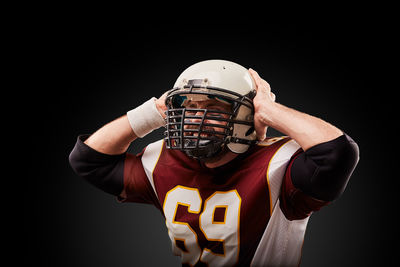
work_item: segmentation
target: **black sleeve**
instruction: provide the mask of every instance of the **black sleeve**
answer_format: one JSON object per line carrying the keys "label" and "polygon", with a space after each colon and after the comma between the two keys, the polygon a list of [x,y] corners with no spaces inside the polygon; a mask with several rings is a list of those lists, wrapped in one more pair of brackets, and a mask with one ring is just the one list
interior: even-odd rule
{"label": "black sleeve", "polygon": [[291,178],[294,186],[309,195],[320,200],[331,201],[337,199],[344,191],[349,179],[359,160],[359,149],[357,145],[348,135],[344,134],[336,139],[316,145],[301,153],[295,158],[291,168]]}
{"label": "black sleeve", "polygon": [[71,166],[75,173],[83,178],[93,185],[104,191],[113,195],[118,196],[123,189],[123,181],[124,161],[126,154],[114,155],[108,155],[97,151],[86,145],[84,142],[88,137],[90,135],[80,135],[77,139],[77,141],[72,151],[69,156],[69,161]]}

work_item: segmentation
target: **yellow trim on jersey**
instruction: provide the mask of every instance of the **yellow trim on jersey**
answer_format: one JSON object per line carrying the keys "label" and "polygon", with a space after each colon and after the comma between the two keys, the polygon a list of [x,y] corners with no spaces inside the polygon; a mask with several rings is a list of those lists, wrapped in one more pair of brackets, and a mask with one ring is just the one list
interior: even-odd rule
{"label": "yellow trim on jersey", "polygon": [[[212,224],[225,224],[226,220],[226,217],[228,205],[216,205],[214,208],[214,210],[212,216]],[[223,208],[225,209],[224,216],[224,220],[222,222],[216,221],[215,220],[215,214],[216,208]]]}
{"label": "yellow trim on jersey", "polygon": [[[188,248],[187,250],[185,239],[179,238],[174,237],[175,246],[180,249],[183,253],[189,253]],[[180,241],[182,242],[184,247],[186,251],[184,251],[177,245],[176,241]]]}
{"label": "yellow trim on jersey", "polygon": [[238,223],[237,230],[238,236],[237,234],[238,243],[237,247],[238,247],[237,257],[236,261],[237,263],[239,259],[240,249],[240,225],[241,221],[240,219],[241,209],[242,199],[236,189],[234,190],[236,194],[240,201],[239,203],[238,212]]}
{"label": "yellow trim on jersey", "polygon": [[[222,257],[226,257],[225,252],[226,251],[225,248],[225,240],[210,240],[213,241],[217,241],[222,242],[223,249],[224,253],[222,254],[216,253],[209,249],[205,247],[203,250],[208,252],[214,255]],[[204,253],[203,251],[202,253]],[[201,257],[200,258],[201,260]]]}

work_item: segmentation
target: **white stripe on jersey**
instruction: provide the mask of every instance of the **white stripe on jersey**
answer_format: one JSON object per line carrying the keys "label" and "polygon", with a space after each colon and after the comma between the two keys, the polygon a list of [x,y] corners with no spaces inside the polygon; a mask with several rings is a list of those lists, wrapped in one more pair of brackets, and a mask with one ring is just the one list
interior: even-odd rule
{"label": "white stripe on jersey", "polygon": [[164,140],[162,139],[160,140],[155,142],[148,145],[145,150],[143,154],[141,159],[144,170],[149,181],[153,189],[156,196],[158,197],[155,187],[153,177],[153,172],[160,156],[164,145]]}
{"label": "white stripe on jersey", "polygon": [[286,168],[291,157],[300,147],[294,140],[290,140],[281,146],[272,158],[268,168],[267,177],[270,188],[271,204],[273,208],[271,217],[264,233],[253,258],[251,266],[295,266],[299,265],[303,241],[306,228],[309,217],[302,220],[295,220],[291,221],[287,220],[280,208],[279,201],[279,197],[282,181],[284,177]]}

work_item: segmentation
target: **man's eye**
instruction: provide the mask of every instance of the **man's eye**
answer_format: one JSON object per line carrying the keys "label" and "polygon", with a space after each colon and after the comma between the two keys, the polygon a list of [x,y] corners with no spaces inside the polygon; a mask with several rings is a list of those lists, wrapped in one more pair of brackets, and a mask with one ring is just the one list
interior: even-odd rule
{"label": "man's eye", "polygon": [[213,117],[219,117],[219,118],[223,117],[223,114],[219,113],[215,113],[212,112],[208,113],[208,116]]}

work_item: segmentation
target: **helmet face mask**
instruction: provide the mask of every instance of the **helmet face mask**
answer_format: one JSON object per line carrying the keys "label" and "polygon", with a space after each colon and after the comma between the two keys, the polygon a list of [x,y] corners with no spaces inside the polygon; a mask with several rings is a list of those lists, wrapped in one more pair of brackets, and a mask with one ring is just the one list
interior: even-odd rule
{"label": "helmet face mask", "polygon": [[[237,90],[234,88],[223,88],[211,85],[212,84],[219,85],[211,79],[203,76],[202,80],[195,77],[191,79],[190,75],[185,79],[178,78],[174,88],[170,90],[166,99],[166,104],[167,108],[165,139],[167,148],[182,150],[190,157],[198,159],[207,159],[212,158],[223,152],[228,150],[236,153],[242,153],[246,151],[250,145],[256,143],[253,122],[254,109],[252,99],[255,95],[255,92],[251,86],[245,90]],[[194,66],[202,64],[205,70],[222,64],[221,71],[226,69],[225,65],[231,64],[235,67],[240,66],[242,72],[247,70],[241,66],[228,61],[216,60],[212,60],[198,63],[188,68],[181,76],[183,75]],[[212,102],[211,108],[204,106],[197,106],[196,103],[207,103]],[[195,105],[190,105],[190,103],[195,103]]]}

